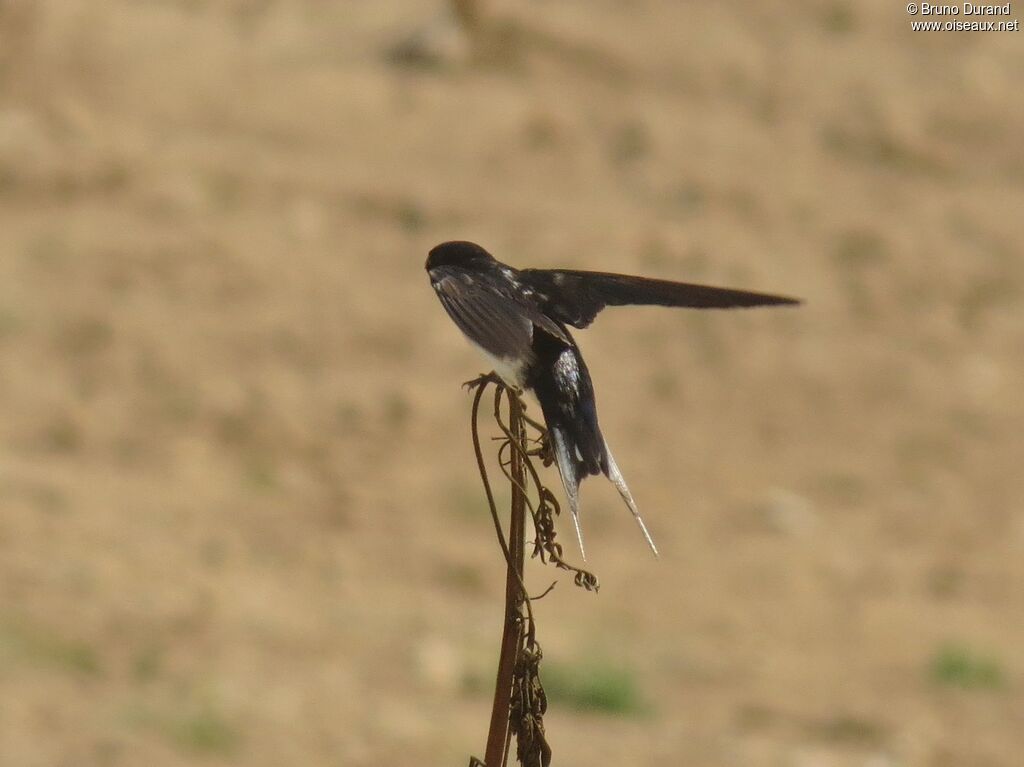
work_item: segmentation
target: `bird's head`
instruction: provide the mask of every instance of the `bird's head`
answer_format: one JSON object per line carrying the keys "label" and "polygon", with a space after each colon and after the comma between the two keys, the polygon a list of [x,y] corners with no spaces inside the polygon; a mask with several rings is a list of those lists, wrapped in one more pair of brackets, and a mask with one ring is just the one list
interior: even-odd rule
{"label": "bird's head", "polygon": [[474,243],[466,241],[450,241],[439,244],[430,250],[427,258],[425,267],[428,272],[434,268],[443,266],[470,267],[492,263],[494,259],[485,249]]}

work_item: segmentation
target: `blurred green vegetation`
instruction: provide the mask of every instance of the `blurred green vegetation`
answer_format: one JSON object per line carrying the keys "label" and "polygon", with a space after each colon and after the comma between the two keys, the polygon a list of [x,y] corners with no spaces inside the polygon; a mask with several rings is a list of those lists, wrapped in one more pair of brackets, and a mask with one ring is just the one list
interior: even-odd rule
{"label": "blurred green vegetation", "polygon": [[90,644],[80,638],[66,636],[54,628],[23,619],[7,618],[0,621],[0,666],[27,663],[60,671],[66,671],[90,676],[100,674],[102,670],[97,650]]}
{"label": "blurred green vegetation", "polygon": [[1002,689],[1006,682],[1006,673],[999,659],[961,643],[948,643],[939,649],[929,664],[928,673],[930,679],[940,685],[965,689]]}
{"label": "blurred green vegetation", "polygon": [[635,716],[649,713],[652,707],[643,694],[636,673],[631,669],[606,660],[591,659],[567,664],[554,660],[547,660],[541,667],[541,680],[550,703],[563,705],[581,711],[628,716]]}

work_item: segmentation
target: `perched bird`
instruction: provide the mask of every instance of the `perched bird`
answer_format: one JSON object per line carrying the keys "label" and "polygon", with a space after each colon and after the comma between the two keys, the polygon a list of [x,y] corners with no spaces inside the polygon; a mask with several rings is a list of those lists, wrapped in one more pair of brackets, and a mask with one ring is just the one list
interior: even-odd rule
{"label": "perched bird", "polygon": [[483,353],[495,371],[508,384],[533,393],[540,404],[584,559],[585,555],[579,521],[579,485],[584,477],[603,473],[616,487],[640,527],[655,556],[658,552],[599,427],[593,385],[582,355],[566,326],[585,329],[605,306],[640,305],[697,308],[728,308],[798,304],[796,299],[774,295],[610,273],[554,269],[516,269],[494,259],[484,248],[471,242],[453,241],[439,244],[430,251],[425,264],[431,283],[446,311],[468,340]]}

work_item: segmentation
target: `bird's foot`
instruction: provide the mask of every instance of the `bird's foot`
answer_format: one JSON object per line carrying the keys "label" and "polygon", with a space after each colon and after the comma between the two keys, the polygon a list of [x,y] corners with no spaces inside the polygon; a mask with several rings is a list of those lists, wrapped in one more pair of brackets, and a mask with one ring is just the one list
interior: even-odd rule
{"label": "bird's foot", "polygon": [[547,437],[547,430],[538,426],[542,432],[540,437],[536,441],[536,446],[527,451],[527,455],[531,457],[537,457],[541,460],[543,467],[550,467],[555,461],[555,455],[550,441]]}

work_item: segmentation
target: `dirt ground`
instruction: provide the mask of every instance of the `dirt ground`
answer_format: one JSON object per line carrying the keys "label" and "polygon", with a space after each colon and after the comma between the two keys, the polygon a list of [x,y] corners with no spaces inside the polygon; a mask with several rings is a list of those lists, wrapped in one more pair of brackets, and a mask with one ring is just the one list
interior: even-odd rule
{"label": "dirt ground", "polygon": [[[546,722],[557,765],[685,765],[696,767],[1017,767],[1024,752],[1024,257],[1024,37],[1019,33],[913,33],[902,2],[679,2],[675,0],[497,0],[472,46],[441,20],[433,0],[0,0],[0,765],[17,767],[462,765],[482,752],[501,617],[502,564],[473,465],[464,382],[483,365],[439,307],[422,267],[427,250],[442,239],[474,239],[511,264],[603,269],[789,293],[807,299],[800,309],[720,313],[611,309],[578,337],[594,375],[605,433],[663,554],[656,562],[608,482],[583,485],[584,530],[602,591],[587,595],[565,578],[536,607],[552,704]],[[395,61],[394,45],[425,24],[426,59]],[[539,592],[558,575],[533,562],[528,583]]]}

